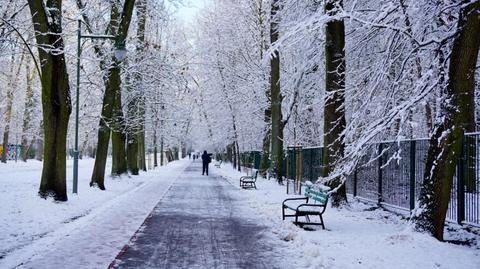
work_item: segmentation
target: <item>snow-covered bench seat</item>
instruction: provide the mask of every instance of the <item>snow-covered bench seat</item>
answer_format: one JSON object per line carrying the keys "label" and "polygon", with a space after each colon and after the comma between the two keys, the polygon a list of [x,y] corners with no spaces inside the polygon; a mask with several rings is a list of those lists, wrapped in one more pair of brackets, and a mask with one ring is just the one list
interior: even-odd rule
{"label": "snow-covered bench seat", "polygon": [[[318,186],[310,184],[306,186],[304,197],[290,198],[284,200],[282,204],[282,216],[284,221],[286,217],[295,217],[294,225],[295,224],[301,227],[304,225],[321,225],[323,230],[325,228],[324,223],[322,215],[325,211],[327,205],[328,199],[328,192],[330,188],[326,186]],[[314,222],[310,220],[310,216],[318,216],[321,222]],[[293,214],[286,214],[285,210],[293,211]],[[300,221],[298,217],[304,217],[305,221]]]}
{"label": "snow-covered bench seat", "polygon": [[244,176],[240,177],[240,187],[245,189],[250,188],[255,188],[256,190],[256,182],[258,175],[258,170],[254,169],[256,170],[252,170],[252,175],[248,176]]}
{"label": "snow-covered bench seat", "polygon": [[214,166],[218,168],[220,168],[221,164],[222,164],[223,160],[220,160],[220,162],[217,162]]}

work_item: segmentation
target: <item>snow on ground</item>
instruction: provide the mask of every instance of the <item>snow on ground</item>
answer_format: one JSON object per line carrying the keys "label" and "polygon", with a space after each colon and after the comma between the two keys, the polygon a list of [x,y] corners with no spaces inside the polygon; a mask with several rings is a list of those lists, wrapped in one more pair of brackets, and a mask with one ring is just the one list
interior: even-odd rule
{"label": "snow on ground", "polygon": [[[164,194],[189,163],[186,159],[134,177],[106,178],[107,190],[103,192],[88,186],[93,160],[80,160],[79,195],[71,195],[71,161],[68,166],[69,202],[59,203],[39,198],[37,194],[42,163],[34,161],[0,164],[0,268],[106,268],[128,241]],[[448,227],[447,236],[452,239],[467,239],[476,243],[470,247],[438,242],[429,236],[411,231],[404,218],[380,209],[372,210],[370,206],[357,202],[351,203],[350,207],[339,210],[328,207],[324,217],[327,230],[306,231],[293,225],[290,220],[281,221],[281,201],[286,198],[285,189],[272,180],[258,179],[258,190],[241,190],[238,186],[238,178],[245,174],[234,170],[227,163],[220,169],[211,166],[213,174],[220,174],[238,189],[239,195],[245,198],[245,205],[258,212],[260,224],[270,227],[271,234],[287,251],[296,264],[295,268],[420,268],[480,268],[480,238],[464,229],[459,231],[453,224]]]}
{"label": "snow on ground", "polygon": [[[116,178],[106,177],[106,192],[88,186],[93,166],[94,159],[86,159],[79,162],[79,186],[78,195],[71,194],[71,160],[67,164],[69,196],[68,202],[62,203],[42,199],[37,196],[42,163],[37,161],[0,164],[0,268],[106,268],[134,233],[188,163],[188,161],[178,161],[137,176]],[[107,171],[110,171],[110,162],[107,166]]]}
{"label": "snow on ground", "polygon": [[453,238],[469,239],[477,243],[469,247],[440,242],[430,236],[412,231],[404,218],[381,209],[374,209],[370,206],[359,202],[351,202],[350,207],[338,210],[328,207],[324,215],[326,230],[307,231],[293,225],[289,219],[282,221],[281,212],[281,203],[287,196],[285,192],[285,186],[280,186],[273,180],[259,179],[257,185],[258,190],[241,190],[238,186],[238,178],[244,174],[232,169],[230,164],[224,164],[220,169],[213,167],[212,172],[223,176],[235,186],[245,195],[247,205],[258,211],[264,225],[270,226],[279,240],[283,240],[289,243],[290,252],[299,256],[298,268],[383,268],[457,268],[480,268],[480,236],[463,231],[455,231],[454,226],[445,234]]}

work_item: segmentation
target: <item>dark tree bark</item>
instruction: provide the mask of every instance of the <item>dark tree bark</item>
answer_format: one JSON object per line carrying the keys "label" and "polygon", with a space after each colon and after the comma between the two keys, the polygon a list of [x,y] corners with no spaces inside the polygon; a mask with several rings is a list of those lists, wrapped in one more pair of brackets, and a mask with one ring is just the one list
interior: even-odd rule
{"label": "dark tree bark", "polygon": [[[101,117],[99,125],[98,136],[94,169],[92,175],[90,186],[98,186],[101,190],[105,189],[104,181],[106,161],[108,152],[108,147],[110,135],[110,130],[114,113],[114,106],[118,114],[118,103],[121,108],[121,84],[120,67],[121,61],[114,56],[112,58],[112,64],[109,69],[105,92],[103,100]],[[115,33],[116,37],[114,47],[116,49],[125,49],[126,39],[133,11],[135,0],[126,0],[121,15],[121,19],[119,24],[115,23],[120,15],[117,8],[117,4],[112,4],[111,21],[109,27],[108,33]],[[126,172],[125,142],[120,135],[115,142],[116,153],[124,156],[119,156],[114,153],[116,161],[112,167],[112,174],[116,174]],[[114,143],[112,138],[112,145]]]}
{"label": "dark tree bark", "polygon": [[[145,88],[143,84],[143,78],[140,74],[136,78],[137,83],[141,88],[141,90],[138,107],[138,112],[140,123],[140,131],[138,135],[139,153],[139,168],[146,172],[145,147],[145,109],[146,105],[145,98]],[[145,31],[147,15],[147,0],[139,0],[137,7],[138,26],[137,33],[137,37],[138,43],[137,50],[139,54],[144,52],[145,48]],[[141,58],[137,60],[144,60]]]}
{"label": "dark tree bark", "polygon": [[232,147],[233,159],[233,168],[236,169],[237,167],[237,158],[236,147],[235,143],[232,143]]}
{"label": "dark tree bark", "polygon": [[[112,120],[110,125],[112,133],[112,168],[111,172],[112,176],[116,176],[121,175],[127,172],[126,136],[126,131],[125,120],[123,112],[122,104],[121,81],[121,75],[120,68],[118,68],[118,74],[114,74],[118,77],[119,82],[118,87],[115,87],[112,115]],[[118,61],[118,65],[121,65],[120,61]]]}
{"label": "dark tree bark", "polygon": [[55,200],[67,201],[66,184],[66,143],[68,122],[71,111],[71,104],[69,83],[64,51],[64,45],[62,37],[62,0],[56,0],[40,1],[32,0],[28,1],[32,17],[40,61],[42,63],[41,68],[42,102],[44,134],[44,159],[39,194],[42,197],[53,196]]}
{"label": "dark tree bark", "polygon": [[271,126],[271,110],[266,108],[265,113],[265,124],[266,122],[264,137],[262,143],[262,151],[259,169],[263,176],[265,176],[267,171],[269,167],[270,152]]}
{"label": "dark tree bark", "polygon": [[[269,167],[271,139],[271,96],[270,87],[265,87],[265,95],[267,99],[267,106],[264,111],[264,124],[265,122],[264,136],[262,142],[262,151],[261,158],[259,166],[259,170],[262,175],[265,176]],[[260,0],[254,3],[257,11],[256,16],[257,22],[260,32],[259,54],[259,58],[262,59],[264,58],[264,53],[268,48],[268,44],[267,46],[269,36],[268,35],[267,26],[264,18],[266,13],[265,9],[263,5],[263,0]]]}
{"label": "dark tree bark", "polygon": [[[131,99],[128,105],[128,112],[127,119],[129,119],[129,125],[127,129],[127,135],[128,139],[127,144],[127,159],[129,172],[137,176],[139,168],[146,172],[145,159],[145,153],[144,138],[145,134],[144,130],[145,122],[144,118],[145,116],[145,110],[144,108],[145,104],[141,73],[134,76],[134,82],[135,88],[141,92],[135,94],[135,98]],[[136,46],[137,55],[142,55],[144,51],[146,16],[147,15],[146,8],[147,2],[144,0],[138,0],[136,4],[137,22],[137,48]],[[137,63],[142,62],[142,56],[135,59]]]}
{"label": "dark tree bark", "polygon": [[240,171],[241,171],[241,161],[240,152],[239,148],[238,141],[235,141],[235,143],[237,150],[237,162],[238,160],[237,166],[237,170]]}
{"label": "dark tree bark", "polygon": [[[345,145],[343,134],[346,123],[344,106],[345,100],[345,28],[343,20],[332,18],[326,25],[325,54],[326,72],[324,119],[324,152],[323,157],[325,166],[324,175],[326,177],[334,170],[336,162],[343,158]],[[332,193],[332,206],[339,206],[346,201],[346,189],[340,178],[336,178],[326,183],[332,188],[339,188],[336,192]],[[343,0],[326,0],[325,11],[329,16],[335,16],[343,5]]]}
{"label": "dark tree bark", "polygon": [[[282,185],[283,181],[282,177],[283,173],[283,119],[281,106],[283,98],[280,89],[280,56],[278,51],[275,51],[271,57],[270,62],[271,71],[270,82],[271,118],[271,135],[270,139],[271,143],[271,151],[272,161],[271,166],[273,169],[273,173],[277,180]],[[273,0],[271,7],[270,38],[271,44],[275,43],[278,39],[279,35],[278,30],[278,24],[276,16],[279,10],[279,0]]]}
{"label": "dark tree bark", "polygon": [[427,158],[423,183],[418,206],[411,216],[417,230],[427,232],[442,241],[446,215],[450,198],[452,181],[460,155],[465,131],[469,129],[469,119],[470,99],[475,89],[475,71],[480,45],[480,1],[475,1],[461,8],[458,25],[458,33],[454,41],[450,58],[449,77],[445,91],[442,112],[442,121],[437,123],[433,134],[430,140],[430,145]]}
{"label": "dark tree bark", "polygon": [[157,144],[157,136],[156,129],[156,125],[155,123],[153,139],[154,140],[153,143],[154,147],[153,151],[154,155],[154,168],[157,167],[158,167],[158,160],[157,153],[158,155]]}

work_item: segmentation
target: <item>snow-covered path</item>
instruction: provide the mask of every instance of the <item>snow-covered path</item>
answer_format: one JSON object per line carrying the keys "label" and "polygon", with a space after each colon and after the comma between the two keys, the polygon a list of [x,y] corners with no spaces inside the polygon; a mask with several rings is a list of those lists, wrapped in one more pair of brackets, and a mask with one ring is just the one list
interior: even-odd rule
{"label": "snow-covered path", "polygon": [[[88,176],[91,170],[86,167],[81,172],[81,186],[86,188],[80,190],[78,197],[72,196],[68,203],[57,203],[47,200],[39,199],[32,190],[37,188],[28,187],[30,193],[24,195],[16,201],[9,201],[10,207],[17,208],[17,205],[23,205],[20,199],[28,200],[27,207],[18,207],[19,214],[14,214],[2,216],[6,219],[0,223],[2,231],[14,231],[16,226],[26,237],[31,235],[32,240],[21,245],[15,244],[14,237],[21,238],[17,235],[9,240],[9,235],[4,239],[6,243],[13,242],[1,247],[15,246],[14,250],[7,252],[6,256],[0,259],[0,268],[103,268],[107,268],[117,254],[128,241],[172,184],[190,162],[182,160],[149,172],[138,177],[118,179],[121,188],[110,181],[105,193],[88,188]],[[74,215],[63,213],[65,207],[72,204],[78,205],[69,209]],[[18,186],[30,186],[18,184],[17,188],[10,190],[19,193],[23,191]],[[25,177],[25,180],[37,181],[38,177],[37,172],[33,178]],[[36,236],[33,232],[39,230],[41,236]],[[47,218],[52,222],[46,222],[42,220]],[[119,190],[113,192],[108,187]],[[32,225],[37,225],[36,229],[31,229]],[[98,199],[103,196],[107,198]]]}
{"label": "snow-covered path", "polygon": [[242,201],[236,188],[223,178],[215,175],[201,176],[201,164],[197,162],[191,164],[172,186],[124,251],[120,254],[112,267],[117,268],[183,268],[187,269],[204,268],[288,268],[287,264],[281,262],[281,247],[270,239],[265,234],[268,228],[260,224],[259,216],[253,211],[245,206],[245,201]]}

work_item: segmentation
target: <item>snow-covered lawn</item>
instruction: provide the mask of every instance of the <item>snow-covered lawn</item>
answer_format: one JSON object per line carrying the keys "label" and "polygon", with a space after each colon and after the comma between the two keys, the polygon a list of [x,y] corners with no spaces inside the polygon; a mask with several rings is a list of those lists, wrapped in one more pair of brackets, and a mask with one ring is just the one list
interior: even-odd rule
{"label": "snow-covered lawn", "polygon": [[[178,161],[136,177],[107,178],[106,183],[107,190],[103,192],[88,186],[94,160],[89,159],[80,161],[79,195],[72,195],[69,188],[69,202],[56,203],[51,200],[43,200],[36,195],[41,171],[41,162],[0,164],[0,268],[106,268],[132,236],[178,176],[190,162],[186,160]],[[448,238],[474,241],[473,246],[463,246],[439,242],[428,236],[410,230],[405,219],[397,215],[357,202],[352,202],[349,208],[339,210],[328,207],[324,217],[327,230],[306,231],[293,225],[290,220],[281,221],[281,201],[286,198],[285,189],[274,182],[263,179],[258,180],[258,190],[243,190],[238,187],[238,178],[244,174],[234,170],[227,163],[219,169],[211,166],[212,174],[219,174],[225,177],[245,199],[245,205],[258,213],[260,223],[271,228],[269,234],[295,258],[285,257],[296,264],[295,268],[455,268],[480,268],[480,239],[477,235],[449,226],[453,231],[446,232]],[[69,161],[68,184],[71,189],[71,165]]]}
{"label": "snow-covered lawn", "polygon": [[352,202],[349,208],[339,210],[328,207],[324,215],[326,230],[307,231],[292,225],[291,220],[282,221],[281,214],[281,202],[287,197],[284,186],[279,186],[274,180],[258,179],[257,184],[258,190],[241,190],[238,186],[238,180],[240,176],[245,174],[232,169],[230,164],[225,164],[219,169],[214,167],[212,172],[223,176],[243,193],[248,206],[258,211],[260,220],[263,224],[271,227],[272,233],[281,240],[288,241],[292,253],[296,253],[301,258],[297,262],[298,268],[380,268],[453,268],[464,268],[469,269],[480,268],[480,236],[462,231],[447,232],[447,239],[461,239],[474,241],[473,246],[469,247],[440,242],[426,235],[411,231],[406,220],[401,217],[380,209],[373,209],[369,206],[358,202]]}
{"label": "snow-covered lawn", "polygon": [[[80,160],[79,171],[79,186],[78,195],[71,194],[71,161],[68,162],[68,176],[69,202],[59,203],[42,199],[37,196],[42,163],[37,161],[0,164],[0,268],[106,268],[138,228],[189,161],[179,161],[134,177],[106,178],[106,191],[90,188],[89,185],[94,159]],[[106,171],[110,171],[109,163]]]}

